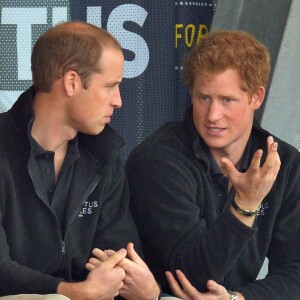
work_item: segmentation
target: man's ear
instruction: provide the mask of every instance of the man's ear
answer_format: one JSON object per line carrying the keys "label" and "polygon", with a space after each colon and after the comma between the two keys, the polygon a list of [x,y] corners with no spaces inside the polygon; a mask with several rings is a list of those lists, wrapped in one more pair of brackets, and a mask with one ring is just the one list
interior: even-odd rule
{"label": "man's ear", "polygon": [[262,86],[260,86],[253,94],[250,99],[250,104],[253,108],[255,110],[259,109],[262,104],[265,97],[265,88]]}
{"label": "man's ear", "polygon": [[64,87],[67,94],[67,95],[71,97],[72,96],[81,88],[81,80],[77,72],[73,71],[74,70],[70,70],[66,72],[63,77]]}

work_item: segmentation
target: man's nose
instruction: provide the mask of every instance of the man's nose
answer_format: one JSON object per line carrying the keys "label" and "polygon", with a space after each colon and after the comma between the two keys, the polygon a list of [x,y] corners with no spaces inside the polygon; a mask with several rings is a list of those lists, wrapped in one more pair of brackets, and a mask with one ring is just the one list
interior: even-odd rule
{"label": "man's nose", "polygon": [[121,108],[122,104],[122,100],[119,87],[118,87],[115,93],[112,98],[112,103],[111,103],[114,108]]}
{"label": "man's nose", "polygon": [[222,117],[223,114],[222,109],[222,105],[217,101],[211,101],[207,114],[208,121],[213,122],[217,121],[218,120]]}

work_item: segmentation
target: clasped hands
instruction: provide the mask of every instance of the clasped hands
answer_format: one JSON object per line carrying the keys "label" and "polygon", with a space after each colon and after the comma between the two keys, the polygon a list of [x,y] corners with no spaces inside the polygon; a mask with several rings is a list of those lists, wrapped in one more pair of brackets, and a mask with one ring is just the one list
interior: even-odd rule
{"label": "clasped hands", "polygon": [[[147,266],[134,249],[133,243],[129,243],[127,246],[127,250],[123,249],[116,252],[112,250],[107,250],[103,251],[97,248],[93,249],[92,254],[93,252],[94,257],[90,258],[85,268],[90,271],[88,276],[93,276],[99,270],[106,272],[108,277],[110,277],[110,283],[115,282],[115,284],[110,287],[111,291],[110,295],[113,295],[113,297],[102,299],[112,299],[118,295],[119,295],[126,299],[134,300],[153,300],[157,299],[160,293],[160,289],[151,272]],[[116,273],[112,276],[108,273]],[[129,258],[125,258],[127,254]]]}

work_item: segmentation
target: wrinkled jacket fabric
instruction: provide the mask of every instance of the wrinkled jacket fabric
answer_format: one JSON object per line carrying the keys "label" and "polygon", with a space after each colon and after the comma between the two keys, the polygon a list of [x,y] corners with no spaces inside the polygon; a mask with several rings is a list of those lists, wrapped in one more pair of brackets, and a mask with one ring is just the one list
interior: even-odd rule
{"label": "wrinkled jacket fabric", "polygon": [[[216,206],[217,196],[213,188],[207,147],[195,129],[192,119],[192,106],[187,111],[184,122],[172,122],[164,125],[142,143],[131,153],[126,164],[131,196],[131,209],[139,231],[146,261],[162,286],[163,291],[169,291],[164,272],[168,270],[173,271],[180,268],[196,288],[205,292],[207,279],[213,279],[228,289],[242,292],[247,300],[299,299],[300,293],[300,155],[296,149],[275,137],[279,144],[278,150],[282,164],[276,180],[270,192],[264,199],[253,228],[248,227],[233,216],[229,209],[231,198],[227,199],[223,211],[219,213]],[[264,153],[262,160],[263,163],[267,154],[266,143],[268,132],[255,125],[252,130],[249,142],[250,152],[248,164],[257,149],[263,149]],[[269,260],[269,271],[266,279],[255,281],[264,261],[266,255]]]}
{"label": "wrinkled jacket fabric", "polygon": [[32,101],[35,89],[31,88],[20,96],[18,100],[8,112],[0,114],[0,296],[23,293],[35,293],[42,294],[55,293],[59,282],[64,281],[70,282],[84,280],[88,274],[84,266],[91,254],[91,250],[95,247],[118,250],[129,242],[133,242],[139,251],[140,246],[136,228],[128,211],[128,186],[119,153],[124,141],[108,126],[97,136],[78,134],[80,157],[75,163],[74,171],[69,192],[69,200],[67,204],[64,237],[56,216],[49,205],[47,198],[38,182],[32,178],[31,148],[28,136],[28,123],[33,118]]}

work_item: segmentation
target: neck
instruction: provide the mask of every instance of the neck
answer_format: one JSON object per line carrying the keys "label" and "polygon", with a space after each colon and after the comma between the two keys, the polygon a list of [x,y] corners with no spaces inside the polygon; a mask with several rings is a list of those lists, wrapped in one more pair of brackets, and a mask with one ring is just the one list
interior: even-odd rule
{"label": "neck", "polygon": [[226,158],[230,160],[235,167],[237,169],[238,169],[241,162],[241,159],[244,153],[250,134],[250,133],[243,139],[235,142],[225,148],[210,148],[211,153],[215,160],[218,166],[224,175],[228,173],[225,171],[223,163],[221,162],[221,158],[225,157]]}
{"label": "neck", "polygon": [[65,114],[65,109],[63,106],[63,101],[59,101],[57,96],[49,93],[40,93],[35,95],[33,108],[35,115],[35,119],[33,124],[31,133],[34,139],[46,150],[55,152],[59,152],[64,151],[67,147],[68,141],[74,138],[77,134],[77,132],[67,124]]}
{"label": "neck", "polygon": [[236,151],[233,153],[228,153],[220,151],[219,152],[219,148],[216,152],[214,149],[210,149],[211,152],[218,166],[223,173],[224,173],[223,171],[224,169],[223,164],[220,159],[224,157],[229,159],[236,168],[238,168],[243,154],[245,149],[245,146],[242,150],[241,148],[240,151]]}
{"label": "neck", "polygon": [[31,133],[33,137],[45,150],[52,151],[55,153],[54,157],[55,179],[57,179],[64,161],[68,146],[68,142],[74,138],[77,134],[77,133],[74,129],[70,127],[66,121],[65,113],[66,109],[64,106],[64,99],[58,96],[60,94],[50,93],[39,93],[35,95],[33,108],[35,115],[35,120],[34,120]]}

